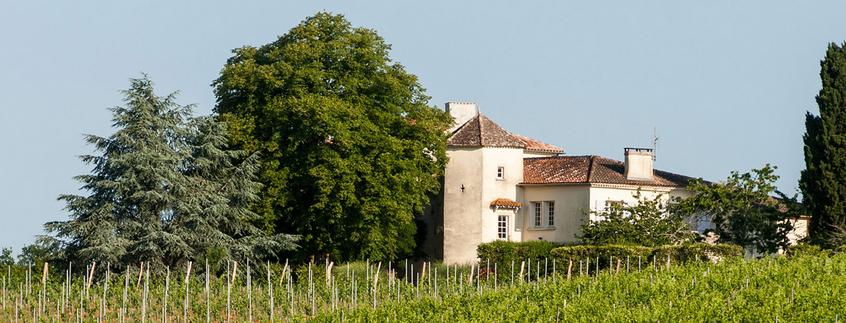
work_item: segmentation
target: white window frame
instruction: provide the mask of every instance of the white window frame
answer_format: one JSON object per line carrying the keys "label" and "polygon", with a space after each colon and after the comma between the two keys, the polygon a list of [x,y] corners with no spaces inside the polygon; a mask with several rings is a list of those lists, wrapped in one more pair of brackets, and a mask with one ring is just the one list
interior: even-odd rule
{"label": "white window frame", "polygon": [[508,240],[509,236],[508,225],[509,216],[507,215],[498,215],[497,224],[497,239],[502,240]]}
{"label": "white window frame", "polygon": [[546,207],[547,212],[546,212],[548,217],[547,220],[547,227],[554,227],[555,223],[555,201],[545,201],[544,203]]}
{"label": "white window frame", "polygon": [[514,222],[513,227],[515,232],[521,232],[523,228],[524,224],[523,218],[524,218],[522,209],[515,212],[514,217]]}
{"label": "white window frame", "polygon": [[554,200],[548,200],[546,201],[533,201],[529,203],[531,207],[529,210],[531,217],[531,228],[538,229],[554,229],[556,208]]}
{"label": "white window frame", "polygon": [[542,219],[542,202],[531,202],[532,208],[531,210],[532,214],[532,227],[538,228],[542,227],[543,222]]}
{"label": "white window frame", "polygon": [[499,181],[505,180],[505,167],[503,166],[498,166],[497,170],[496,179],[497,180],[501,180]]}

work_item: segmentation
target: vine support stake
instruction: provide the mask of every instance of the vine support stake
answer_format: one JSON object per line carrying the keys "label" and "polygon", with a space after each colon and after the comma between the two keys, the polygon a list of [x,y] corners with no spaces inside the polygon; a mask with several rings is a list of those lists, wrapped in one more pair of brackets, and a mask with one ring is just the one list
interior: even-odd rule
{"label": "vine support stake", "polygon": [[192,266],[192,262],[188,260],[184,283],[185,287],[185,297],[183,311],[183,322],[188,322],[188,309],[190,302],[189,303],[190,291],[189,287],[190,283],[190,277]]}

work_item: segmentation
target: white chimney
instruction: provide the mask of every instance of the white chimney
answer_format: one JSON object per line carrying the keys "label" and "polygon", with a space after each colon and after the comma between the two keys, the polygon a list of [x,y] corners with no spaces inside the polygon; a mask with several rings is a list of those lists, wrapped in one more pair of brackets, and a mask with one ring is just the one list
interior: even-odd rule
{"label": "white chimney", "polygon": [[625,156],[625,176],[627,180],[642,181],[651,181],[653,178],[653,150],[646,148],[624,148]]}
{"label": "white chimney", "polygon": [[445,110],[453,117],[454,121],[453,126],[449,128],[449,132],[452,132],[467,122],[475,117],[479,114],[479,110],[478,106],[474,103],[470,102],[446,102],[445,105]]}

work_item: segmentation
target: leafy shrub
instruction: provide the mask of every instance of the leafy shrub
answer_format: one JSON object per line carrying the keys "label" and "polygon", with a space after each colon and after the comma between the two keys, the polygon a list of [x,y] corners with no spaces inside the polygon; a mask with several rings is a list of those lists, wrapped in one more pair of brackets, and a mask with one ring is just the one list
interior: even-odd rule
{"label": "leafy shrub", "polygon": [[653,246],[682,243],[692,241],[695,237],[689,226],[686,216],[682,216],[668,211],[664,196],[660,194],[651,199],[643,197],[639,189],[633,196],[638,202],[632,205],[621,203],[612,205],[608,210],[589,212],[602,220],[585,222],[581,228],[581,242],[593,245],[630,245]]}
{"label": "leafy shrub", "polygon": [[740,246],[729,244],[691,243],[693,244],[659,246],[653,249],[652,253],[652,257],[662,260],[667,259],[668,255],[672,262],[708,261],[715,262],[730,259],[742,258],[744,254],[743,250]]}
{"label": "leafy shrub", "polygon": [[556,243],[540,240],[535,241],[520,242],[498,241],[480,244],[477,249],[477,254],[483,263],[489,260],[491,264],[497,263],[502,269],[510,265],[512,261],[519,264],[522,261],[528,259],[544,259],[551,258],[551,251],[561,245]]}
{"label": "leafy shrub", "polygon": [[[617,259],[621,261],[665,261],[669,255],[671,263],[698,262],[716,262],[724,260],[742,258],[744,254],[742,248],[736,245],[722,244],[693,243],[680,245],[668,245],[653,247],[614,244],[600,245],[582,245],[562,246],[546,241],[512,242],[502,241],[497,241],[489,243],[482,244],[477,248],[479,257],[483,261],[490,260],[491,264],[496,263],[502,268],[507,268],[513,262],[519,265],[523,260],[532,259],[556,259],[561,265],[571,260],[577,263],[583,260],[587,263],[595,263],[599,259],[599,268],[606,268]],[[594,264],[590,268],[596,268]]]}
{"label": "leafy shrub", "polygon": [[647,258],[651,253],[653,248],[640,246],[622,245],[602,245],[598,246],[590,245],[578,245],[576,246],[566,246],[553,249],[551,255],[557,259],[567,261],[569,260],[578,261],[582,259],[590,259],[599,258],[605,260],[611,257],[622,259],[628,257],[635,258],[640,257]]}
{"label": "leafy shrub", "polygon": [[[694,193],[691,197],[681,200],[671,208],[670,212],[683,217],[697,217],[703,214],[708,214],[721,243],[734,243],[762,253],[772,253],[788,245],[788,234],[793,228],[791,218],[804,214],[801,205],[795,198],[786,196],[777,191],[775,184],[779,177],[775,173],[776,167],[768,164],[763,167],[746,173],[733,172],[726,180],[719,183],[706,182],[700,179],[692,180],[686,188]],[[773,198],[774,193],[779,198]]]}
{"label": "leafy shrub", "polygon": [[[817,245],[804,243],[799,244],[790,246],[786,249],[786,253],[789,257],[808,256],[820,257],[823,256],[830,256],[833,252],[830,250],[824,249]],[[835,250],[840,254],[843,250],[843,245]]]}
{"label": "leafy shrub", "polygon": [[743,251],[741,247],[735,245],[723,244],[691,243],[693,244],[657,246],[653,248],[649,247],[625,245],[584,245],[560,247],[551,251],[552,256],[563,261],[571,260],[575,261],[600,259],[600,267],[604,268],[612,262],[611,257],[622,260],[627,258],[632,259],[639,258],[645,260],[651,259],[664,260],[669,256],[672,263],[696,261],[710,261],[714,262],[726,259],[734,259],[743,257]]}

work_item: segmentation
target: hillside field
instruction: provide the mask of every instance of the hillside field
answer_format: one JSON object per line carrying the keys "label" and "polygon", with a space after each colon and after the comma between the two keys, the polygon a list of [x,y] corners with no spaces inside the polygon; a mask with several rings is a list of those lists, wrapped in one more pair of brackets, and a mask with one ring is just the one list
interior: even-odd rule
{"label": "hillside field", "polygon": [[48,269],[49,277],[42,282],[43,267],[7,267],[2,274],[2,302],[0,321],[94,321],[161,322],[164,317],[170,322],[241,321],[390,321],[394,322],[519,321],[569,322],[574,321],[830,321],[839,321],[846,313],[846,254],[829,257],[772,258],[715,264],[695,263],[676,266],[632,266],[596,273],[572,269],[570,279],[560,263],[555,271],[547,260],[533,261],[536,265],[513,279],[503,272],[493,276],[491,267],[484,263],[478,268],[435,265],[412,269],[412,264],[358,263],[338,265],[315,264],[291,269],[285,265],[262,264],[236,267],[233,263],[223,267],[220,275],[205,275],[203,266],[195,266],[186,287],[185,270],[141,272],[135,267],[128,275],[96,273],[88,284],[80,273],[69,276],[67,271]]}

